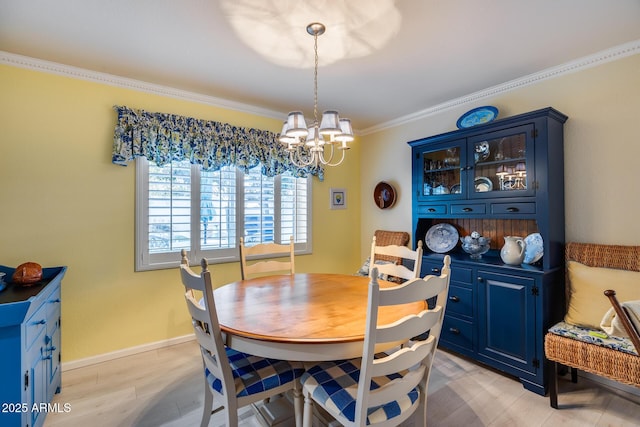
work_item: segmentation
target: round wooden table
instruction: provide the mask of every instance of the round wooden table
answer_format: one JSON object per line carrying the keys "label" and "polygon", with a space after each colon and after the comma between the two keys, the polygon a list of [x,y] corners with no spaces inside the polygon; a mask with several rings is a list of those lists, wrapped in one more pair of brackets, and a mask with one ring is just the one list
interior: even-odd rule
{"label": "round wooden table", "polygon": [[[302,274],[270,276],[234,282],[216,289],[214,293],[221,330],[226,334],[227,345],[239,351],[265,357],[299,361],[319,361],[362,357],[367,308],[369,278],[349,275],[308,273]],[[379,312],[379,323],[388,323],[410,314],[416,314],[427,307],[424,301],[410,304],[381,308]],[[379,280],[381,288],[396,285]]]}

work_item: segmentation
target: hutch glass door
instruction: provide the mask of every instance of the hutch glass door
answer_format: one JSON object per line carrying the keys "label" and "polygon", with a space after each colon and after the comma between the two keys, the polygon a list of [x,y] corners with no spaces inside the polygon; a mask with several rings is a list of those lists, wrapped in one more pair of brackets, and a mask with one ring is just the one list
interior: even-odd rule
{"label": "hutch glass door", "polygon": [[486,192],[488,197],[503,196],[516,192],[529,193],[533,182],[533,171],[532,162],[533,140],[530,136],[534,126],[527,125],[505,131],[483,135],[482,137],[472,139],[470,146],[474,163],[473,184],[470,188],[472,194],[478,196]]}
{"label": "hutch glass door", "polygon": [[422,177],[423,177],[420,197],[449,195],[452,194],[459,194],[462,192],[461,183],[461,157],[464,145],[460,144],[458,145],[452,145],[431,151],[422,152],[419,163],[422,167]]}

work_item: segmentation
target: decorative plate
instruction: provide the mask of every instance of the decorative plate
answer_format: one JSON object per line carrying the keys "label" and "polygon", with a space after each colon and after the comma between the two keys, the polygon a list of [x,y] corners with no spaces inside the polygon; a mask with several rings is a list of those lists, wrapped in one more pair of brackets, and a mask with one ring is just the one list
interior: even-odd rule
{"label": "decorative plate", "polygon": [[385,182],[379,182],[375,187],[373,196],[375,204],[381,209],[386,209],[391,207],[395,204],[396,198],[396,193],[395,188],[391,185]]}
{"label": "decorative plate", "polygon": [[542,258],[543,254],[543,241],[542,236],[538,233],[533,233],[524,238],[526,246],[525,247],[525,254],[524,258],[523,263],[527,264],[531,264],[537,262]]}
{"label": "decorative plate", "polygon": [[469,111],[464,114],[458,119],[456,124],[459,129],[469,128],[477,125],[487,123],[493,121],[498,115],[498,108],[491,106],[484,106],[473,109]]}
{"label": "decorative plate", "polygon": [[425,242],[427,247],[434,252],[439,253],[445,253],[453,249],[457,245],[459,238],[458,232],[453,225],[446,223],[440,223],[431,227],[427,232],[425,236]]}
{"label": "decorative plate", "polygon": [[478,192],[485,192],[492,191],[493,187],[492,181],[489,178],[485,177],[477,177],[474,181],[475,187],[475,191]]}

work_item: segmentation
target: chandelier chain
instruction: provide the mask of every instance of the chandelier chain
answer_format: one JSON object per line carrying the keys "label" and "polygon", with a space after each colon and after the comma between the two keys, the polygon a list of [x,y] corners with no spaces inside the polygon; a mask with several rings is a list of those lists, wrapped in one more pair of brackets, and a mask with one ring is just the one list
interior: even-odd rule
{"label": "chandelier chain", "polygon": [[315,32],[314,37],[314,55],[315,53],[314,60],[314,119],[317,126],[318,120],[317,108],[318,102],[318,44],[318,34],[319,33]]}

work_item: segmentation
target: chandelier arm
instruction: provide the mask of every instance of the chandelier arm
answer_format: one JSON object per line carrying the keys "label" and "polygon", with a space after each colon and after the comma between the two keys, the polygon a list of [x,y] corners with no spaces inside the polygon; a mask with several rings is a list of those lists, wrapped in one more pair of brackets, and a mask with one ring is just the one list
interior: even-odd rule
{"label": "chandelier arm", "polygon": [[[315,162],[315,157],[311,153],[306,161],[302,154],[299,146],[297,146],[295,150],[290,150],[290,159],[295,166],[299,168],[303,168],[308,166]],[[298,159],[296,162],[294,153],[297,154]]]}
{"label": "chandelier arm", "polygon": [[321,163],[327,165],[331,166],[330,163],[332,160],[334,156],[335,151],[334,149],[334,145],[330,143],[331,150],[330,151],[330,155],[328,159],[325,158],[324,154],[324,150],[323,150],[318,153],[320,158]]}
{"label": "chandelier arm", "polygon": [[322,164],[326,166],[333,167],[337,166],[343,163],[343,162],[345,158],[345,151],[347,150],[341,150],[342,152],[341,157],[339,161],[335,163],[329,163],[332,159],[334,154],[333,149],[333,145],[332,147],[332,151],[331,156],[330,156],[328,161],[324,161],[324,156],[320,152],[320,156]]}

